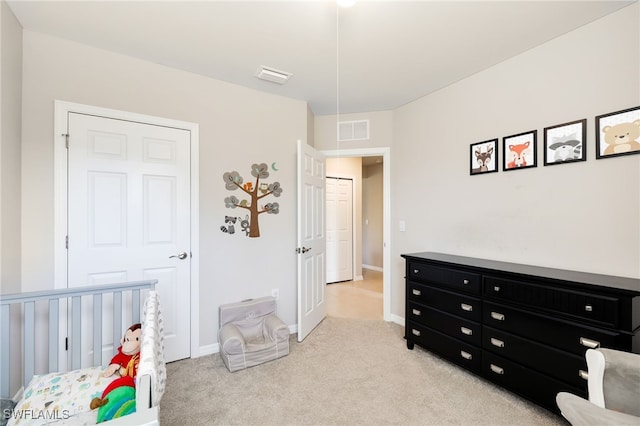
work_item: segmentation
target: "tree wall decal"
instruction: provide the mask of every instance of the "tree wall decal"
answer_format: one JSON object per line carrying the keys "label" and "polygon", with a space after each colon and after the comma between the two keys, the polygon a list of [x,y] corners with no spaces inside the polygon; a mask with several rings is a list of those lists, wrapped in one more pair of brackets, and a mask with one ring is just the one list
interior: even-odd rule
{"label": "tree wall decal", "polygon": [[249,217],[248,236],[252,238],[260,237],[259,221],[258,220],[259,215],[264,213],[273,214],[279,214],[279,203],[275,202],[260,205],[259,201],[264,198],[271,195],[278,197],[282,194],[282,189],[279,182],[268,183],[260,181],[269,178],[269,168],[266,163],[254,164],[251,167],[251,174],[255,179],[255,183],[251,182],[244,182],[243,178],[237,171],[227,172],[223,174],[226,189],[232,191],[240,190],[245,193],[248,197],[241,200],[234,195],[224,198],[226,208],[241,208],[249,211]]}

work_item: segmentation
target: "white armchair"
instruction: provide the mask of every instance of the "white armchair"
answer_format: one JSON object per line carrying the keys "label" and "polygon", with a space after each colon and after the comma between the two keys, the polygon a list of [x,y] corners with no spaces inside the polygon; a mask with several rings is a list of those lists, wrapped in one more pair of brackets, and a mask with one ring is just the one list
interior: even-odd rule
{"label": "white armchair", "polygon": [[276,302],[274,297],[264,297],[219,306],[219,321],[220,327],[218,336],[220,347],[220,354],[226,366],[231,372],[250,367],[285,356],[289,353],[289,330],[286,324],[276,316]]}
{"label": "white armchair", "polygon": [[586,355],[588,370],[588,401],[575,395],[565,392],[558,393],[556,400],[563,416],[574,426],[591,425],[597,426],[612,425],[640,425],[640,355],[636,354],[609,349],[600,348],[587,350]]}

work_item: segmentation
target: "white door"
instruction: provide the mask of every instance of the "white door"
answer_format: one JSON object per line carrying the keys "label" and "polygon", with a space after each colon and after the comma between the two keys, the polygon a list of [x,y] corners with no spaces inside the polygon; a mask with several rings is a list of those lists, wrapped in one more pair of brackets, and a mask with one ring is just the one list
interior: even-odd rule
{"label": "white door", "polygon": [[353,280],[353,181],[349,179],[328,177],[326,181],[326,209],[327,261],[327,283]]}
{"label": "white door", "polygon": [[298,249],[298,341],[302,341],[326,316],[326,299],[325,295],[326,281],[326,264],[325,255],[326,245],[325,222],[325,182],[326,172],[324,155],[301,141],[298,141],[297,155],[298,159],[298,230],[297,235]]}
{"label": "white door", "polygon": [[[165,357],[169,361],[190,357],[190,132],[186,130],[69,112],[68,117],[68,222],[67,285],[71,287],[153,279],[158,279],[157,289],[163,304],[165,331]],[[109,359],[116,351],[108,342],[113,342],[112,331],[121,336],[125,330],[111,330],[111,321],[107,320],[103,322],[103,359]],[[86,345],[82,355],[90,359],[92,339],[82,338]],[[103,310],[109,315],[109,301],[105,300]]]}

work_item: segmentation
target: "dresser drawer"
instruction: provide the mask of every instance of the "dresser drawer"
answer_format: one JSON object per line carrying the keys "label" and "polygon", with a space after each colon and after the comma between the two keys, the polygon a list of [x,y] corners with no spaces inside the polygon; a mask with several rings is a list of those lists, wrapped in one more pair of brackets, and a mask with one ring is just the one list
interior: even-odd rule
{"label": "dresser drawer", "polygon": [[582,397],[586,397],[586,388],[577,388],[528,368],[524,367],[492,353],[484,351],[482,362],[482,375],[489,380],[505,387],[537,403],[554,412],[559,412],[555,399],[558,392],[569,392],[578,395]]}
{"label": "dresser drawer", "polygon": [[496,303],[483,301],[483,324],[552,346],[582,356],[588,348],[601,346],[609,348],[627,350],[631,347],[631,336],[616,332],[581,325],[560,319],[556,319],[543,315],[533,313],[519,309],[507,307]]}
{"label": "dresser drawer", "polygon": [[502,301],[515,303],[532,308],[537,308],[548,313],[561,315],[572,319],[589,321],[595,325],[604,326],[608,328],[617,328],[619,324],[619,316],[620,302],[618,298],[561,288],[556,288],[524,282],[488,276],[484,280],[484,295]]}
{"label": "dresser drawer", "polygon": [[461,270],[439,267],[421,263],[409,262],[407,270],[407,277],[426,281],[452,289],[478,295],[481,293],[480,278],[479,274],[468,272]]}
{"label": "dresser drawer", "polygon": [[479,374],[481,370],[481,349],[453,338],[423,325],[411,321],[407,321],[406,326],[406,337],[408,342],[414,342],[442,356],[448,360],[455,363]]}
{"label": "dresser drawer", "polygon": [[411,281],[407,281],[407,298],[412,301],[439,309],[467,319],[479,322],[481,319],[481,300],[463,293],[457,293],[428,286]]}
{"label": "dresser drawer", "polygon": [[587,381],[582,377],[586,377],[587,367],[585,357],[558,350],[549,346],[534,342],[500,330],[484,326],[482,334],[483,348],[501,356],[515,361],[538,371],[552,376],[576,387],[586,390]]}
{"label": "dresser drawer", "polygon": [[477,346],[481,346],[481,327],[480,323],[467,320],[444,312],[439,310],[415,303],[409,301],[408,306],[407,318],[416,323],[422,324],[463,341]]}

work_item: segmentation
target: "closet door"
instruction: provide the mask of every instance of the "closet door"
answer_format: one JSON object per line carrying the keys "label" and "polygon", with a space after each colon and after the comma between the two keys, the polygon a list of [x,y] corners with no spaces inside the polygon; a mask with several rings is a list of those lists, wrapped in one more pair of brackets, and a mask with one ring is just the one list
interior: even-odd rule
{"label": "closet door", "polygon": [[349,179],[328,177],[326,181],[327,229],[327,283],[353,280],[353,181]]}

